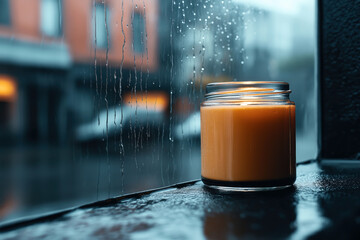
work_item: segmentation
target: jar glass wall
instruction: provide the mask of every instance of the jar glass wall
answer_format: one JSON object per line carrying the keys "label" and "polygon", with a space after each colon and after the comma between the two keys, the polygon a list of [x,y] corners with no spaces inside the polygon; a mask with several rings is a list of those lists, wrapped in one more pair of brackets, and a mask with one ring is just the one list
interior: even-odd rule
{"label": "jar glass wall", "polygon": [[284,82],[224,82],[222,83],[212,83],[207,86],[206,98],[201,107],[201,173],[203,182],[208,186],[224,190],[256,191],[278,189],[290,186],[294,183],[296,176],[295,141],[295,104],[289,98],[289,84]]}

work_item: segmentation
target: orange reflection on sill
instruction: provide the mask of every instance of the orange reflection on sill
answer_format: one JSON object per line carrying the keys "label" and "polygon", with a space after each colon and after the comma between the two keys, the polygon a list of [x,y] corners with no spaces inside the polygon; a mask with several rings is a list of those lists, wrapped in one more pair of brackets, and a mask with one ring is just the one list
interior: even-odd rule
{"label": "orange reflection on sill", "polygon": [[129,93],[124,96],[124,103],[130,106],[144,109],[148,109],[150,111],[156,111],[161,112],[166,110],[169,104],[169,99],[168,95],[164,92],[156,91],[150,91],[146,93],[142,92],[137,92],[136,95],[132,93]]}
{"label": "orange reflection on sill", "polygon": [[0,75],[0,100],[11,101],[15,99],[16,97],[17,91],[17,87],[14,79],[8,76],[2,75]]}

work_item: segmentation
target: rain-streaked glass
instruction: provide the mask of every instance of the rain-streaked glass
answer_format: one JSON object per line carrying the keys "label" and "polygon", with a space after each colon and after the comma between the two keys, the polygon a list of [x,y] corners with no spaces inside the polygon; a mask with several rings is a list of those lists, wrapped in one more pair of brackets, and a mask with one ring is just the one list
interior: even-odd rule
{"label": "rain-streaked glass", "polygon": [[80,1],[58,0],[5,1],[0,2],[0,224],[10,220],[75,206],[107,198],[200,178],[200,104],[203,100],[206,84],[213,82],[238,81],[288,81],[293,92],[291,100],[296,102],[297,146],[297,162],[317,157],[317,88],[314,73],[315,39],[315,0],[287,0],[232,0],[226,1],[204,0],[84,0]]}

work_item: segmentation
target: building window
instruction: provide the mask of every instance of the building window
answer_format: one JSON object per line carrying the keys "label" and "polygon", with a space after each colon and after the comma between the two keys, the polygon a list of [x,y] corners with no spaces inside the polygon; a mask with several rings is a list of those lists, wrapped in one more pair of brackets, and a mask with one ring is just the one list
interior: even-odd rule
{"label": "building window", "polygon": [[[95,22],[94,37],[95,46],[98,48],[105,49],[109,47],[110,43],[110,16],[111,18],[110,13],[108,6],[107,6],[103,3],[97,3],[96,2],[94,11],[93,16]],[[106,18],[106,23],[105,21]]]}
{"label": "building window", "polygon": [[62,0],[42,0],[41,3],[41,7],[40,12],[41,16],[41,31],[43,35],[52,37],[56,37],[61,35],[62,29],[61,30],[62,20],[61,18],[62,14]]}
{"label": "building window", "polygon": [[10,9],[9,0],[1,0],[0,3],[0,25],[9,25],[11,24],[10,13]]}
{"label": "building window", "polygon": [[143,15],[139,13],[134,13],[133,20],[133,48],[135,53],[143,53],[145,49],[146,40],[145,35],[146,35],[145,20]]}

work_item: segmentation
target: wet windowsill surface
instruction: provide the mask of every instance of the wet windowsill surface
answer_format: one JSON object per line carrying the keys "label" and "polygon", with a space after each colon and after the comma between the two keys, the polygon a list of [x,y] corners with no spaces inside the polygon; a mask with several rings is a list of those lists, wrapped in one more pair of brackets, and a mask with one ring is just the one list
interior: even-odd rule
{"label": "wet windowsill surface", "polygon": [[354,238],[360,234],[360,162],[348,162],[333,161],[329,162],[301,164],[297,168],[297,179],[294,187],[281,191],[260,193],[222,194],[208,190],[200,181],[183,184],[157,191],[127,196],[100,202],[64,212],[29,221],[0,226],[0,239],[54,239],[54,237],[63,239],[89,239],[93,238],[110,239],[204,239],[259,238],[291,238],[295,239],[308,238]]}

